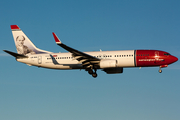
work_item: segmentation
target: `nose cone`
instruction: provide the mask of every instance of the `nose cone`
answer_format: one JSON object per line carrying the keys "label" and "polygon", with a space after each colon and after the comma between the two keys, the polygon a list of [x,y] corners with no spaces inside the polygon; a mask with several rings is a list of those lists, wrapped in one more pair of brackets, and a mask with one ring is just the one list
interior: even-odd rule
{"label": "nose cone", "polygon": [[179,60],[178,59],[178,58],[174,56],[172,56],[172,63],[173,63]]}

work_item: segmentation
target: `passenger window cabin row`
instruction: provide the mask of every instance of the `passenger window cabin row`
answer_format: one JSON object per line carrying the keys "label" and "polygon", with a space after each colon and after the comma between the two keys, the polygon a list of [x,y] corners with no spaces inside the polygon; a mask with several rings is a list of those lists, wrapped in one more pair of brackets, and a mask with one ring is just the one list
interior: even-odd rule
{"label": "passenger window cabin row", "polygon": [[[49,59],[73,59],[73,57],[54,57],[56,58],[52,57],[54,58],[46,58]],[[114,57],[133,57],[133,55],[114,55]],[[104,57],[102,58],[112,57],[112,55],[105,55],[101,56],[102,55],[98,56],[93,56],[99,58]]]}
{"label": "passenger window cabin row", "polygon": [[133,57],[133,55],[115,55],[115,57]]}

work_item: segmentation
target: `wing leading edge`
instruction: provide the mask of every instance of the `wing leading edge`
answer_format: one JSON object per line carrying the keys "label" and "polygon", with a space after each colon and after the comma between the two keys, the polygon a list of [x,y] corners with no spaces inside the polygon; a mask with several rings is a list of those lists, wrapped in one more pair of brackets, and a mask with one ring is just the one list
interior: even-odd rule
{"label": "wing leading edge", "polygon": [[100,64],[98,63],[102,60],[100,59],[85,53],[72,48],[62,43],[58,37],[57,37],[55,33],[52,33],[54,37],[56,44],[63,48],[73,54],[72,55],[72,56],[81,63],[82,63],[83,67],[86,68],[92,68],[98,65]]}

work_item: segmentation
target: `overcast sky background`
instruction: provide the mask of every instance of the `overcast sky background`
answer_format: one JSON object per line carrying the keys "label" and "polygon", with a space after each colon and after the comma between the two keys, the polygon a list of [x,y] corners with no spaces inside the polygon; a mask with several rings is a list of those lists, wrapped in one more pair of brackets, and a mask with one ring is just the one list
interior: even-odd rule
{"label": "overcast sky background", "polygon": [[149,49],[156,49],[166,51],[180,59],[180,0],[152,0],[150,1],[138,0],[64,0],[66,1],[56,0],[47,1],[41,0],[31,0],[27,1],[21,0],[0,1],[0,81],[0,119],[3,120],[179,120],[180,118],[180,63],[179,61],[163,69],[162,74],[158,73],[158,67],[148,68],[125,68],[123,74],[119,74],[109,75],[102,71],[98,70],[98,77],[95,79],[83,70],[54,70],[34,67],[30,67],[24,64],[18,62],[11,56],[3,52],[4,49],[16,52],[11,30],[9,25],[17,24],[38,48],[54,52],[67,52],[55,43],[51,32],[55,32],[62,42],[81,51],[118,50]]}

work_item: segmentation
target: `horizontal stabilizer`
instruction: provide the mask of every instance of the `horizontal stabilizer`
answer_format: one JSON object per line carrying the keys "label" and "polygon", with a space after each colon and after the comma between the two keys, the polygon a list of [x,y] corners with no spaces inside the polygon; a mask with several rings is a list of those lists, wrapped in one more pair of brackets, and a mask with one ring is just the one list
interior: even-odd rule
{"label": "horizontal stabilizer", "polygon": [[23,55],[12,52],[11,51],[3,50],[5,52],[15,57],[16,58],[28,58],[28,56]]}

